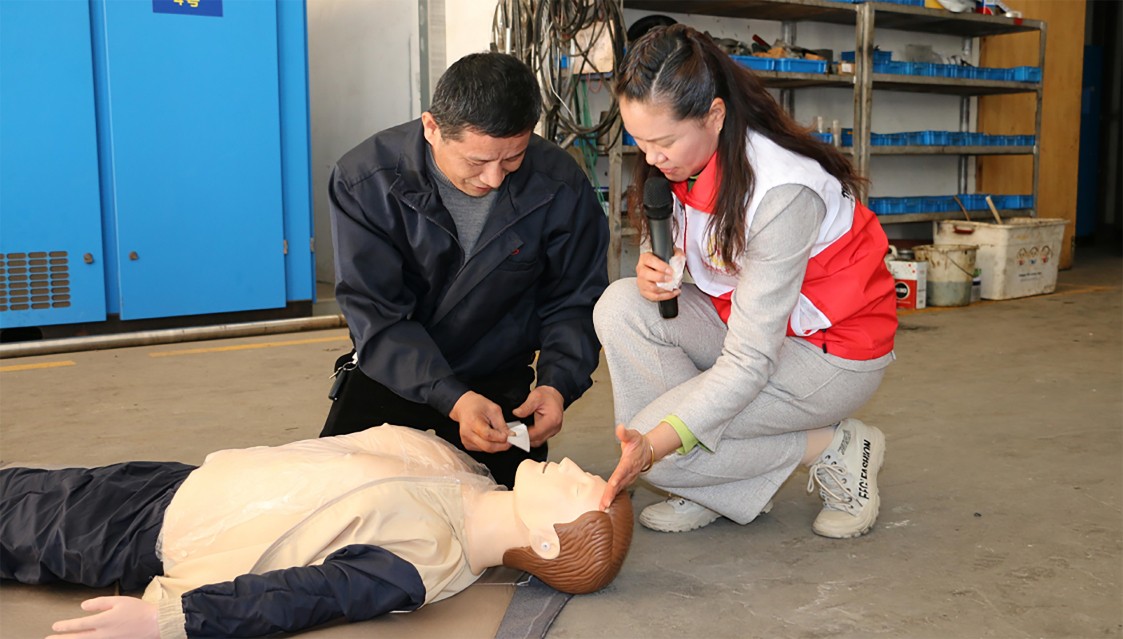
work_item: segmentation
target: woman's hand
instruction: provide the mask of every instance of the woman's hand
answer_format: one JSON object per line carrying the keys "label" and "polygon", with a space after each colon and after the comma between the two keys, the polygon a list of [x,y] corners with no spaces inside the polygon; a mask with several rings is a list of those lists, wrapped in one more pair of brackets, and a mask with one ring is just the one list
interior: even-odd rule
{"label": "woman's hand", "polygon": [[[640,293],[647,300],[656,302],[676,298],[680,293],[680,289],[668,291],[658,286],[660,282],[673,282],[673,271],[669,264],[648,251],[640,255],[636,266],[637,284]],[[682,254],[682,250],[675,250],[676,255]]]}
{"label": "woman's hand", "polygon": [[98,611],[98,614],[55,622],[52,626],[53,631],[60,634],[51,635],[46,639],[70,639],[77,637],[84,639],[158,639],[159,633],[157,606],[134,597],[116,596],[92,598],[81,603],[81,608],[88,612]]}
{"label": "woman's hand", "polygon": [[616,426],[616,435],[621,444],[621,456],[617,466],[607,483],[600,505],[601,510],[607,509],[620,491],[632,483],[641,473],[649,468],[652,461],[652,450],[645,436],[640,434],[637,430],[626,428],[623,423]]}

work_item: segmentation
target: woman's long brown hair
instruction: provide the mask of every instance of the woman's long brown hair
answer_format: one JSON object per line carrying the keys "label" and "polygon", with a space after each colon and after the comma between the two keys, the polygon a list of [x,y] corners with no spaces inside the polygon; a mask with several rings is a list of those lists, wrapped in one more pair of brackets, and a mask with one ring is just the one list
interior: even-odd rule
{"label": "woman's long brown hair", "polygon": [[[633,44],[622,63],[615,90],[618,99],[666,106],[677,119],[701,119],[709,113],[714,98],[719,97],[726,103],[726,117],[719,137],[717,153],[722,175],[710,229],[716,234],[719,255],[724,264],[735,265],[745,246],[746,205],[753,195],[754,175],[746,153],[746,137],[749,130],[763,134],[780,146],[816,161],[842,184],[844,193],[854,195],[864,180],[855,173],[848,159],[833,146],[820,142],[786,113],[754,74],[719,49],[709,36],[685,25],[678,24],[651,30]],[[638,163],[629,204],[629,211],[641,211],[643,183],[656,169],[644,163]]]}

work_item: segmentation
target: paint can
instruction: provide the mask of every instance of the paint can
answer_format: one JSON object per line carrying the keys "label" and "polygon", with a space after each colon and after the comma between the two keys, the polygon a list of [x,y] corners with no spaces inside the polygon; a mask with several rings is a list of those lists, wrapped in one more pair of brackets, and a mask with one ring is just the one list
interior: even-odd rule
{"label": "paint can", "polygon": [[971,300],[971,292],[976,266],[977,247],[971,245],[943,244],[918,246],[913,249],[918,259],[928,262],[927,287],[927,303],[931,306],[967,306]]}

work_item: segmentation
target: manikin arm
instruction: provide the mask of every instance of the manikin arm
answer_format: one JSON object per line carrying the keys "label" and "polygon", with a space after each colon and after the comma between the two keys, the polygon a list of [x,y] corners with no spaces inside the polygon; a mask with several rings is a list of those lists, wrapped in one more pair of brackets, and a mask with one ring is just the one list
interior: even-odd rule
{"label": "manikin arm", "polygon": [[90,603],[109,600],[114,609],[100,614],[54,624],[55,631],[95,633],[78,635],[85,639],[130,639],[180,636],[195,639],[229,637],[258,637],[280,632],[295,632],[342,617],[352,622],[369,619],[394,610],[412,611],[424,603],[426,590],[415,568],[392,553],[376,546],[351,545],[334,552],[320,565],[277,570],[258,575],[243,575],[230,582],[206,585],[188,592],[180,599],[170,600],[160,605],[158,626],[153,604],[127,597],[99,598],[83,604],[85,610],[102,610],[106,608]]}

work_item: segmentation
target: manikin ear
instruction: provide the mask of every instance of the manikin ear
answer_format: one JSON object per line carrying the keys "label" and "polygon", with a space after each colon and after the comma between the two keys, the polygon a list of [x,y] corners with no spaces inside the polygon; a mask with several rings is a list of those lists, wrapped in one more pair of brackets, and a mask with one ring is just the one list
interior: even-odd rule
{"label": "manikin ear", "polygon": [[560,541],[556,532],[551,526],[548,530],[539,530],[531,531],[530,538],[530,547],[537,555],[543,559],[550,560],[557,558],[560,553]]}

